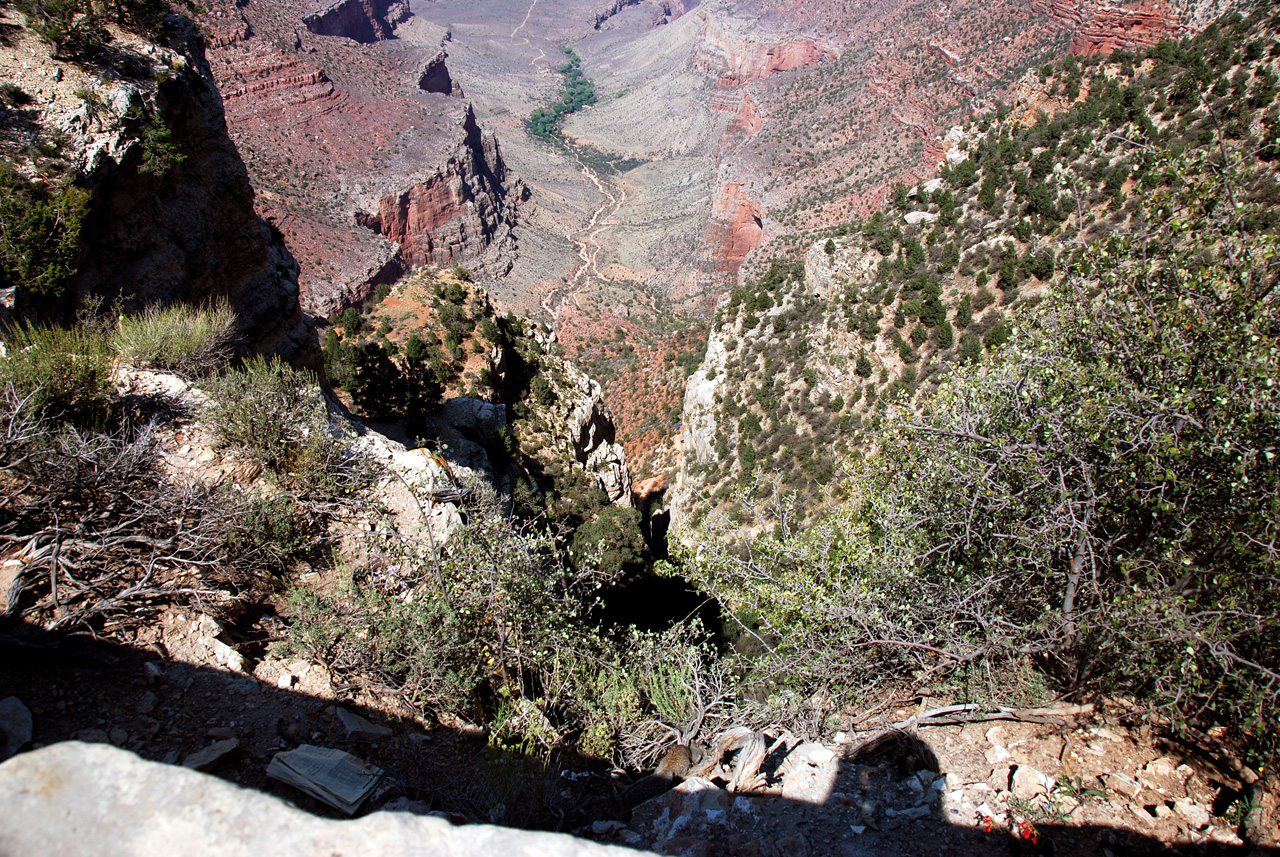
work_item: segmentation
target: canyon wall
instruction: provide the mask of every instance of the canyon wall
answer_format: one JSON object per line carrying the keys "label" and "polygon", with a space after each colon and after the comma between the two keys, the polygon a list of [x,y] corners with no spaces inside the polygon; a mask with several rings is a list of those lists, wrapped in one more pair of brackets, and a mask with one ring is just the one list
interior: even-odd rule
{"label": "canyon wall", "polygon": [[1153,45],[1166,38],[1179,38],[1187,34],[1187,28],[1182,16],[1164,0],[1142,0],[1136,3],[1111,4],[1088,0],[1035,0],[1033,8],[1056,19],[1071,33],[1071,54],[1085,56],[1106,56],[1118,49],[1136,51]]}
{"label": "canyon wall", "polygon": [[[523,191],[523,184],[515,183],[513,192],[508,193],[506,169],[496,137],[482,133],[468,104],[462,126],[465,135],[453,153],[429,176],[412,182],[378,198],[374,212],[357,211],[356,221],[398,245],[402,259],[409,265],[445,264],[472,256],[500,244],[513,249],[512,227],[516,224],[516,203]],[[507,269],[511,263],[511,254],[504,256]]]}
{"label": "canyon wall", "polygon": [[316,9],[291,0],[240,6],[230,0],[217,0],[200,21],[212,30],[212,68],[224,92],[230,131],[246,156],[262,214],[276,224],[301,263],[300,295],[306,309],[325,317],[368,298],[379,284],[392,282],[415,265],[457,263],[499,276],[509,270],[514,257],[516,206],[528,191],[509,177],[495,138],[483,133],[447,66],[447,30],[409,16],[406,4],[374,0],[344,0]]}
{"label": "canyon wall", "polygon": [[753,30],[744,32],[726,27],[720,19],[709,16],[692,59],[693,64],[713,79],[718,87],[740,86],[766,77],[775,73],[788,71],[824,61],[835,60],[838,51],[809,37],[784,37],[762,38]]}
{"label": "canyon wall", "polygon": [[[150,56],[168,58],[155,83],[119,81],[98,94],[108,105],[94,117],[84,107],[67,117],[46,114],[58,126],[71,150],[80,152],[81,183],[93,193],[82,231],[78,271],[68,285],[81,300],[93,294],[109,304],[120,298],[129,310],[152,304],[229,302],[235,310],[244,346],[257,352],[274,352],[301,364],[315,364],[318,354],[314,332],[300,310],[298,295],[298,265],[275,230],[254,213],[254,195],[244,163],[227,133],[222,102],[208,69],[202,38],[189,20],[172,15],[166,23],[168,46],[150,48]],[[132,123],[131,116],[150,115],[167,130],[176,157],[160,168],[147,160],[155,155],[154,146]]]}
{"label": "canyon wall", "polygon": [[763,236],[762,213],[761,205],[746,192],[741,182],[734,181],[723,184],[716,193],[706,231],[706,241],[713,260],[725,272],[736,275],[748,254],[758,246]]}
{"label": "canyon wall", "polygon": [[303,16],[302,21],[309,30],[316,35],[345,37],[361,43],[371,43],[392,37],[395,25],[408,19],[411,13],[408,0],[337,0]]}

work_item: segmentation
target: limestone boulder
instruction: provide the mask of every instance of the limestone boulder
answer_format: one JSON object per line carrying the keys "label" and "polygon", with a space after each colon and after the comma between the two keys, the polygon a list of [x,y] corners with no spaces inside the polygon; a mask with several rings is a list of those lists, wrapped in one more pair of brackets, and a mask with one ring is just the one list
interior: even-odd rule
{"label": "limestone boulder", "polygon": [[509,857],[634,857],[640,852],[606,846],[560,834],[531,832],[484,825],[455,827],[445,820],[402,812],[378,812],[353,820],[332,820],[312,816],[275,797],[247,789],[195,771],[144,760],[131,753],[110,746],[65,742],[14,757],[0,766],[0,802],[6,818],[23,820],[21,824],[0,824],[0,854],[47,857],[168,857],[178,851],[187,857],[259,857],[270,853],[298,857],[409,857],[476,857],[499,854]]}

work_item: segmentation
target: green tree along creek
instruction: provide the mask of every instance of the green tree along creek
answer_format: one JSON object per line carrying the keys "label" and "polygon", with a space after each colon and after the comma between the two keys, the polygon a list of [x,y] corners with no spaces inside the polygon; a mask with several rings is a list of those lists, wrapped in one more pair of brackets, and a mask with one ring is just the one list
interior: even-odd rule
{"label": "green tree along creek", "polygon": [[564,117],[585,106],[595,104],[597,100],[594,85],[581,70],[581,58],[568,46],[561,48],[568,60],[555,70],[564,76],[565,91],[562,97],[549,107],[534,110],[527,123],[528,130],[534,137],[549,142],[562,141],[561,126]]}

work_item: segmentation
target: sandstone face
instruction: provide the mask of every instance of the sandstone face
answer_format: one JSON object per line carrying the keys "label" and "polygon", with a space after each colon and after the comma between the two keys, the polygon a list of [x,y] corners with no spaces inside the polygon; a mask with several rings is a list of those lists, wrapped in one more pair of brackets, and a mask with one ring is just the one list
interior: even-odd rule
{"label": "sandstone face", "polygon": [[272,796],[249,790],[198,772],[145,760],[111,746],[65,742],[21,755],[0,766],[0,802],[9,817],[24,823],[0,825],[0,853],[36,857],[166,857],[178,850],[189,857],[258,857],[265,854],[287,854],[293,857],[351,857],[355,855],[480,857],[484,855],[587,857],[634,855],[642,852],[600,845],[560,834],[526,832],[485,825],[455,827],[443,819],[396,812],[378,812],[353,820],[336,821],[312,816]]}
{"label": "sandstone face", "polygon": [[345,37],[361,43],[370,43],[392,37],[394,26],[406,20],[411,14],[408,3],[403,0],[337,0],[303,17],[303,22],[310,31],[316,35]]}
{"label": "sandstone face", "polygon": [[496,137],[482,134],[468,104],[462,125],[465,136],[457,148],[439,168],[430,175],[377,200],[377,213],[356,212],[356,222],[382,235],[399,246],[402,257],[408,265],[444,264],[465,258],[493,245],[514,246],[512,229],[516,222],[515,196],[505,188],[506,170]]}
{"label": "sandstone face", "polygon": [[1136,51],[1156,44],[1166,38],[1178,38],[1186,34],[1187,30],[1183,17],[1164,0],[1142,0],[1136,3],[1103,3],[1096,0],[1036,0],[1032,7],[1060,21],[1072,33],[1071,54],[1085,56],[1106,56],[1118,49]]}
{"label": "sandstone face", "polygon": [[834,59],[838,56],[835,50],[808,37],[761,39],[753,29],[745,32],[725,25],[724,19],[708,18],[693,58],[694,65],[713,78],[718,87],[736,87],[764,78],[770,75]]}
{"label": "sandstone face", "polygon": [[707,229],[707,242],[712,252],[712,257],[727,272],[736,274],[749,253],[759,245],[764,233],[762,222],[762,209],[760,203],[747,195],[741,182],[734,181],[722,185],[715,196]]}
{"label": "sandstone face", "polygon": [[[189,21],[173,15],[166,24],[170,43],[157,54],[166,64],[163,82],[152,85],[122,81],[110,85],[106,114],[93,117],[82,111],[60,119],[50,114],[80,154],[81,183],[94,193],[90,211],[82,228],[81,261],[69,287],[80,297],[92,294],[125,300],[126,307],[154,303],[230,301],[246,345],[254,351],[278,353],[296,362],[313,363],[318,350],[298,302],[298,265],[277,234],[254,213],[254,192],[241,157],[227,133],[222,103],[205,59],[203,40]],[[164,122],[185,159],[161,175],[140,172],[144,147],[125,122],[128,112],[148,106]]]}

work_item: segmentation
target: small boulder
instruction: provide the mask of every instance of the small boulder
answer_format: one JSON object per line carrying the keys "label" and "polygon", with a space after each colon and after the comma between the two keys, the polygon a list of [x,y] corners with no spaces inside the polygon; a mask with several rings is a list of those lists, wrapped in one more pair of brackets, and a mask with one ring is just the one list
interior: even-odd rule
{"label": "small boulder", "polygon": [[1136,797],[1143,787],[1136,780],[1122,773],[1115,772],[1106,774],[1101,777],[1104,785],[1110,791],[1132,798]]}
{"label": "small boulder", "polygon": [[1191,798],[1182,798],[1174,801],[1174,810],[1185,819],[1194,828],[1199,830],[1209,825],[1211,818],[1209,811],[1195,803]]}
{"label": "small boulder", "polygon": [[1042,795],[1046,795],[1051,791],[1055,784],[1054,780],[1044,773],[1025,765],[1019,765],[1013,771],[1010,782],[1010,790],[1018,799],[1028,801]]}
{"label": "small boulder", "polygon": [[377,725],[362,717],[342,707],[336,707],[336,713],[337,717],[344,727],[350,740],[373,742],[391,735],[393,730],[385,726]]}
{"label": "small boulder", "polygon": [[207,771],[213,768],[224,759],[240,747],[239,741],[233,738],[219,741],[199,751],[188,755],[183,761],[183,767],[201,771]]}

